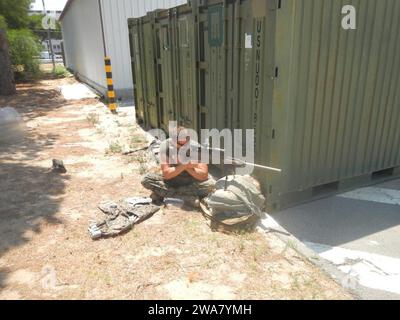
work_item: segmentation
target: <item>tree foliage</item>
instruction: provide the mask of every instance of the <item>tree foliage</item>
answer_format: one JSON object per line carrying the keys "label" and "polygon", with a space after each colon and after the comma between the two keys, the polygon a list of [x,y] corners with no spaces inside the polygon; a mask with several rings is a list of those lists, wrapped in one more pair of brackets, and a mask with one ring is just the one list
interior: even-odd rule
{"label": "tree foliage", "polygon": [[7,30],[7,24],[4,16],[0,15],[0,29]]}
{"label": "tree foliage", "polygon": [[22,29],[18,30],[9,30],[8,34],[8,38],[10,45],[10,49],[11,59],[17,79],[21,79],[30,78],[34,77],[39,74],[39,63],[37,59],[40,54],[41,48],[40,42],[39,42],[37,37],[28,29]]}
{"label": "tree foliage", "polygon": [[17,29],[24,28],[28,27],[28,13],[32,0],[0,0],[0,15],[4,17],[8,28],[13,29]]}
{"label": "tree foliage", "polygon": [[[28,15],[32,0],[0,0],[0,29],[6,29],[9,43],[12,68],[15,74],[15,79],[29,79],[37,76],[40,72],[38,58],[42,49],[41,42],[47,38],[47,30],[44,30],[42,23],[44,15],[40,14]],[[56,23],[56,30],[50,30],[50,36],[54,39],[61,39],[61,28],[58,20]]]}

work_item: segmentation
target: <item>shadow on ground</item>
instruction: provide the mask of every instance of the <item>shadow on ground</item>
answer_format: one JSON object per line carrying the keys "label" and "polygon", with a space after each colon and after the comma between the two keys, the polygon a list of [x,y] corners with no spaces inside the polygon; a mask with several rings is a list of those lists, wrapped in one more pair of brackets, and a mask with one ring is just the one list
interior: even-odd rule
{"label": "shadow on ground", "polygon": [[[58,210],[64,193],[66,176],[61,176],[44,168],[32,166],[26,166],[20,163],[2,163],[0,166],[0,201],[1,205],[0,212],[0,259],[7,250],[23,245],[29,241],[29,236],[25,236],[27,231],[31,231],[35,233],[41,233],[41,224],[56,224],[60,222],[54,217]],[[5,277],[3,270],[0,267],[0,288],[2,285],[2,281]]]}
{"label": "shadow on ground", "polygon": [[[398,232],[400,224],[400,214],[398,205],[353,199],[344,198],[339,196],[331,197],[312,202],[278,212],[273,215],[276,221],[289,232],[302,241],[323,244],[333,247],[337,247],[345,245],[349,248],[357,250],[361,243],[368,245],[368,241],[378,241],[380,245],[376,247],[371,247],[370,250],[375,253],[399,256],[396,252],[400,242],[397,231]],[[380,187],[388,187],[391,189],[400,189],[400,180],[396,180],[389,183],[383,184]]]}
{"label": "shadow on ground", "polygon": [[[35,165],[31,161],[39,158],[41,152],[53,146],[58,136],[53,134],[40,135],[33,132],[24,131],[13,134],[8,128],[3,126],[0,130],[0,180],[0,260],[5,253],[12,249],[28,243],[32,233],[40,233],[42,224],[55,224],[60,223],[55,216],[59,209],[65,189],[65,182],[69,179],[69,175],[61,175],[51,171],[51,159],[48,159],[49,164],[48,168]],[[63,106],[64,102],[56,90],[34,89],[30,84],[24,84],[18,91],[17,95],[10,97],[0,97],[0,106],[10,106],[16,108],[20,114],[28,118],[33,118],[43,112]],[[7,269],[0,264],[0,289],[4,285],[7,275]]]}
{"label": "shadow on ground", "polygon": [[43,115],[44,112],[57,109],[65,106],[67,102],[61,95],[59,90],[55,89],[50,89],[39,81],[37,82],[20,84],[17,88],[17,94],[12,96],[0,96],[0,107],[8,106],[13,107],[24,117],[29,120],[37,116]]}

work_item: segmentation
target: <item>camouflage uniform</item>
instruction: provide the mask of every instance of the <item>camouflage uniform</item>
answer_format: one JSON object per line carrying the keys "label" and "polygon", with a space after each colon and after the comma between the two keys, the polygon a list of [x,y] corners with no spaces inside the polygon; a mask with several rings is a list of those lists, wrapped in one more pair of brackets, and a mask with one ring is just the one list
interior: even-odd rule
{"label": "camouflage uniform", "polygon": [[187,183],[186,177],[184,177],[185,182],[180,186],[179,180],[179,176],[175,178],[173,182],[166,181],[161,174],[150,173],[146,174],[142,180],[142,184],[146,189],[150,190],[160,197],[163,198],[177,198],[194,197],[203,198],[205,197],[214,190],[215,181],[211,178],[204,182],[196,181],[192,178],[193,182]]}
{"label": "camouflage uniform", "polygon": [[160,207],[151,203],[152,199],[148,198],[134,197],[117,202],[107,201],[103,202],[99,205],[99,209],[108,216],[104,220],[90,225],[88,230],[92,239],[98,239],[104,237],[113,237],[124,233],[132,229],[134,225],[139,223],[151,217],[155,213],[160,210]]}

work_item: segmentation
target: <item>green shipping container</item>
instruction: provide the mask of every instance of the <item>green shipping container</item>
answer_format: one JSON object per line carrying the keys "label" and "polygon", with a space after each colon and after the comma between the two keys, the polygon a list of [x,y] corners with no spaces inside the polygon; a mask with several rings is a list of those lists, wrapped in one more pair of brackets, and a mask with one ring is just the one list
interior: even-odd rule
{"label": "green shipping container", "polygon": [[[285,172],[279,180],[275,177],[271,185],[276,181],[278,192],[272,191],[271,204],[278,207],[294,204],[305,200],[398,176],[400,163],[400,81],[399,76],[400,64],[400,2],[395,0],[301,1],[281,1],[277,8],[273,34],[275,70],[271,103],[273,136],[270,163],[280,165]],[[356,30],[345,30],[342,26],[342,9],[344,5],[353,5],[356,11]]]}
{"label": "green shipping container", "polygon": [[155,29],[154,37],[156,52],[156,61],[158,96],[158,106],[160,123],[160,127],[164,130],[168,130],[168,125],[170,121],[175,121],[177,113],[176,106],[176,75],[174,72],[175,65],[174,52],[173,48],[175,42],[172,23],[170,13],[169,11],[162,11],[149,14],[153,17],[154,31]]}
{"label": "green shipping container", "polygon": [[133,79],[134,95],[135,104],[137,121],[141,124],[147,122],[147,116],[145,106],[145,79],[144,70],[142,70],[143,62],[143,57],[142,50],[140,46],[142,37],[141,34],[140,19],[129,19],[129,41],[130,45],[131,65]]}
{"label": "green shipping container", "polygon": [[[142,64],[138,68],[135,63],[132,71],[136,80],[134,87],[142,82],[145,89],[144,108],[147,113],[147,125],[154,128],[158,127],[167,130],[169,121],[173,120],[186,127],[198,130],[197,61],[197,33],[196,17],[193,13],[191,5],[182,5],[173,9],[153,11],[141,18],[128,19],[128,25],[131,36],[130,42],[132,47],[131,54],[132,61]],[[138,36],[139,43],[135,43],[134,35]],[[138,111],[142,108],[138,100]],[[140,91],[139,93],[135,99],[140,99]]]}
{"label": "green shipping container", "polygon": [[173,14],[173,25],[176,41],[175,48],[175,52],[177,79],[177,85],[178,107],[177,119],[180,124],[186,127],[198,130],[198,93],[197,50],[197,32],[196,15],[194,15],[191,7],[187,5],[183,5],[171,10]]}
{"label": "green shipping container", "polygon": [[135,98],[135,102],[137,109],[138,118],[143,121],[146,126],[153,128],[159,128],[159,111],[157,94],[158,94],[156,70],[156,51],[154,37],[154,26],[150,15],[145,17],[128,20],[129,26],[132,66],[132,70],[134,82]]}
{"label": "green shipping container", "polygon": [[[187,50],[197,56],[197,64],[181,68],[180,78],[197,73],[197,105],[183,104],[198,113],[199,128],[238,128],[255,130],[255,163],[280,168],[281,174],[256,169],[255,176],[261,181],[270,209],[278,209],[349,189],[400,176],[400,1],[394,0],[230,0],[191,1],[191,12],[186,15],[196,33]],[[342,10],[345,5],[354,6],[356,14],[356,29],[345,29],[341,24],[344,17]],[[185,94],[187,88],[179,85],[178,94]],[[178,112],[191,113],[181,106]],[[183,66],[181,57],[177,66]]]}

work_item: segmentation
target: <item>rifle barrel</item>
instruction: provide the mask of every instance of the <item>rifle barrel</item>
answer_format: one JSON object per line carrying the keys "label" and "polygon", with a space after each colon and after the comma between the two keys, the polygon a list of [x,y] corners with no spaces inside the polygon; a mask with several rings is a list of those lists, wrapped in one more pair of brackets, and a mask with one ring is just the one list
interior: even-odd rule
{"label": "rifle barrel", "polygon": [[281,173],[282,171],[282,169],[275,168],[266,166],[262,166],[262,165],[255,164],[244,162],[245,164],[259,168],[268,170]]}
{"label": "rifle barrel", "polygon": [[[229,157],[227,160],[239,162],[249,166],[253,166],[254,167],[263,169],[275,172],[277,172],[281,173],[282,171],[282,169],[266,166],[261,165],[247,162],[242,160],[239,160]],[[208,146],[205,146],[200,144],[200,149],[203,148],[207,149],[209,151],[216,151],[223,152],[227,151],[225,149],[217,148],[212,148]]]}
{"label": "rifle barrel", "polygon": [[243,164],[250,166],[267,170],[281,173],[282,171],[281,169],[267,166],[259,165],[260,164],[250,163],[242,160],[238,160],[233,158],[228,158],[228,160],[235,161],[236,161]]}

